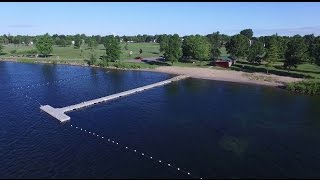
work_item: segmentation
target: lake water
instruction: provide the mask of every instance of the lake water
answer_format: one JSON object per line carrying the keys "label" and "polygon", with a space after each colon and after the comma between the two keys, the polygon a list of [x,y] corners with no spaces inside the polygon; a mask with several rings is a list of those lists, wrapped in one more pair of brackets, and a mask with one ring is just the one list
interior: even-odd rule
{"label": "lake water", "polygon": [[[71,118],[71,122],[61,123],[39,109],[39,102],[43,105],[48,104],[54,107],[61,107],[127,90],[167,79],[174,75],[149,72],[110,70],[95,68],[73,66],[42,64],[29,64],[0,61],[0,178],[179,178],[268,178],[320,178],[320,98],[295,94],[275,88],[196,79],[191,78],[101,104],[68,113]],[[92,133],[99,134],[99,137],[93,136]],[[91,133],[84,132],[84,128]],[[112,139],[108,143],[107,138]]]}

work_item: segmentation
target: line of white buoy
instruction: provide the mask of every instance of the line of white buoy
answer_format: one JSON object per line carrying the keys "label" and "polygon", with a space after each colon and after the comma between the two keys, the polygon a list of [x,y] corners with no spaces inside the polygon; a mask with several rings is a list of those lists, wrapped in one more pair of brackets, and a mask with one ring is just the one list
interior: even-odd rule
{"label": "line of white buoy", "polygon": [[[188,171],[183,170],[180,168],[175,166],[170,163],[163,162],[161,159],[155,161],[161,164],[165,164],[164,165],[174,169],[179,172],[181,172],[193,178],[203,179],[200,177],[196,176],[192,174]],[[96,133],[94,133],[90,131],[83,128],[77,127],[79,126],[73,125],[71,123],[70,127],[74,128],[86,133],[87,132],[92,135],[101,139],[105,141],[105,137]],[[137,150],[133,148],[129,148],[128,146],[124,146],[120,145],[123,148],[128,151],[129,150],[130,152],[130,150],[137,154],[138,155],[145,156],[143,157],[148,157],[148,159],[157,159],[152,156],[146,154],[142,152],[138,152]],[[111,139],[112,138],[107,138],[107,142],[111,142],[113,144],[119,145],[119,142],[116,141]]]}
{"label": "line of white buoy", "polygon": [[[24,93],[22,93],[16,90],[28,89],[29,88],[43,86],[51,84],[53,84],[62,82],[66,82],[72,80],[79,79],[80,77],[80,79],[92,76],[90,75],[84,75],[82,76],[78,76],[76,77],[63,79],[51,82],[34,84],[32,85],[27,85],[16,88],[14,88],[9,92],[11,93],[15,93],[24,97],[31,100],[35,100],[41,107],[41,103],[36,99],[32,98],[26,94]],[[105,73],[109,73],[111,71],[108,71]]]}
{"label": "line of white buoy", "polygon": [[[13,90],[17,90],[26,89],[34,87],[44,86],[47,85],[54,84],[62,82],[65,82],[77,79],[77,81],[80,77],[80,79],[88,77],[90,77],[93,75],[82,75],[84,76],[80,76],[69,78],[57,80],[50,83],[50,82],[43,83],[39,83],[31,85],[27,85],[11,89]],[[107,73],[110,71],[105,72]]]}
{"label": "line of white buoy", "polygon": [[[52,84],[63,82],[64,82],[77,79],[77,81],[80,77],[80,79],[88,77],[90,77],[93,75],[84,75],[80,76],[69,78],[57,80],[50,83],[51,82],[41,83],[31,85],[27,85],[11,89],[14,90],[25,89],[33,87],[43,86],[47,85]],[[104,73],[108,73],[111,71],[107,71]],[[95,75],[96,77],[96,74]]]}

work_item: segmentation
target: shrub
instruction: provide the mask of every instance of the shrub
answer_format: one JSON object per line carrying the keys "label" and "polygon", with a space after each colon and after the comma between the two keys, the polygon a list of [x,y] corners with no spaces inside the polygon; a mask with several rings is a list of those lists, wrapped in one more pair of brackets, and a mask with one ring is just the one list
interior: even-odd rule
{"label": "shrub", "polygon": [[309,80],[311,81],[304,81],[291,83],[287,84],[286,88],[287,90],[303,94],[316,95],[320,95],[320,81],[313,81]]}

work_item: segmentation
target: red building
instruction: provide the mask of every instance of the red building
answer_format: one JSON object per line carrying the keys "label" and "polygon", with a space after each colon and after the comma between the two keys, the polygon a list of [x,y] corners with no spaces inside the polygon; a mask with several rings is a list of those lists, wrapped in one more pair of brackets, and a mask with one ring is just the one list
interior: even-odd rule
{"label": "red building", "polygon": [[224,67],[225,68],[229,68],[232,64],[232,62],[231,61],[221,60],[216,60],[215,62],[215,66]]}

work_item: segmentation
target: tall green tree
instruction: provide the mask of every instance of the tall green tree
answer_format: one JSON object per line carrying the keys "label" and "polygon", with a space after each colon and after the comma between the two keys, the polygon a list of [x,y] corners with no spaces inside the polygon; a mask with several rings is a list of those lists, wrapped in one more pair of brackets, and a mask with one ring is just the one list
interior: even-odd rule
{"label": "tall green tree", "polygon": [[314,58],[315,63],[318,65],[320,65],[320,36],[319,36],[317,37],[316,37],[313,44],[312,53],[311,53],[313,58]]}
{"label": "tall green tree", "polygon": [[210,44],[207,38],[199,35],[192,35],[184,38],[184,40],[182,44],[182,49],[183,57],[188,59],[191,58],[196,59],[201,61],[206,60],[209,58],[210,54]]}
{"label": "tall green tree", "polygon": [[270,39],[270,45],[267,50],[267,52],[265,58],[266,62],[265,67],[266,65],[267,75],[268,73],[269,67],[271,67],[273,63],[279,61],[279,45],[277,40],[275,37]]}
{"label": "tall green tree", "polygon": [[249,39],[251,39],[253,37],[253,33],[252,29],[245,29],[241,31],[240,34],[245,36]]}
{"label": "tall green tree", "polygon": [[314,34],[308,34],[310,35],[306,35],[303,37],[307,46],[308,51],[307,54],[307,58],[308,62],[312,64],[315,63],[315,57],[313,56],[315,45],[315,38]]}
{"label": "tall green tree", "polygon": [[262,56],[264,55],[265,51],[264,46],[262,42],[257,40],[253,42],[249,49],[247,60],[252,63],[258,63],[260,64],[262,60]]}
{"label": "tall green tree", "polygon": [[80,49],[81,45],[81,39],[78,39],[78,38],[74,40],[74,48],[76,49]]}
{"label": "tall green tree", "polygon": [[178,34],[174,34],[173,36],[169,36],[168,39],[168,45],[167,43],[166,48],[164,54],[165,58],[171,62],[172,64],[172,65],[180,59],[182,55],[182,51],[181,47],[182,43],[181,39]]}
{"label": "tall green tree", "polygon": [[97,58],[94,52],[92,53],[91,54],[89,60],[87,62],[89,66],[94,65],[96,63],[97,59]]}
{"label": "tall green tree", "polygon": [[285,53],[287,49],[287,44],[289,40],[289,38],[287,37],[276,36],[277,41],[278,45],[279,60],[280,59],[284,59],[285,57]]}
{"label": "tall green tree", "polygon": [[37,37],[36,46],[37,50],[46,57],[53,51],[53,40],[47,32],[45,35],[41,36],[38,39]]}
{"label": "tall green tree", "polygon": [[209,42],[211,45],[211,58],[216,59],[214,58],[218,58],[221,54],[220,47],[221,49],[222,43],[222,37],[220,35],[219,31],[216,32],[211,34],[207,36],[209,40]]}
{"label": "tall green tree", "polygon": [[225,46],[228,53],[238,58],[243,57],[243,58],[247,56],[248,55],[249,45],[249,39],[245,36],[241,34],[236,35],[232,36],[229,42],[227,42]]}
{"label": "tall green tree", "polygon": [[88,38],[87,42],[88,40],[88,45],[91,50],[95,50],[93,49],[97,48],[98,45],[96,39],[92,37],[90,38]]}
{"label": "tall green tree", "polygon": [[0,46],[0,54],[1,54],[4,47],[1,43]]}
{"label": "tall green tree", "polygon": [[288,43],[287,49],[285,54],[285,58],[284,67],[288,69],[288,72],[292,66],[296,68],[298,64],[302,63],[302,62],[306,61],[307,55],[307,46],[305,42],[301,36],[297,35],[290,39],[290,40]]}
{"label": "tall green tree", "polygon": [[106,36],[104,40],[104,46],[106,50],[106,53],[103,58],[104,63],[107,63],[107,66],[110,61],[118,60],[120,59],[121,49],[120,43],[118,39],[114,36],[112,35],[108,35],[110,36]]}
{"label": "tall green tree", "polygon": [[160,52],[163,52],[167,49],[168,43],[169,40],[167,35],[165,33],[164,35],[160,35],[158,41],[160,45]]}

